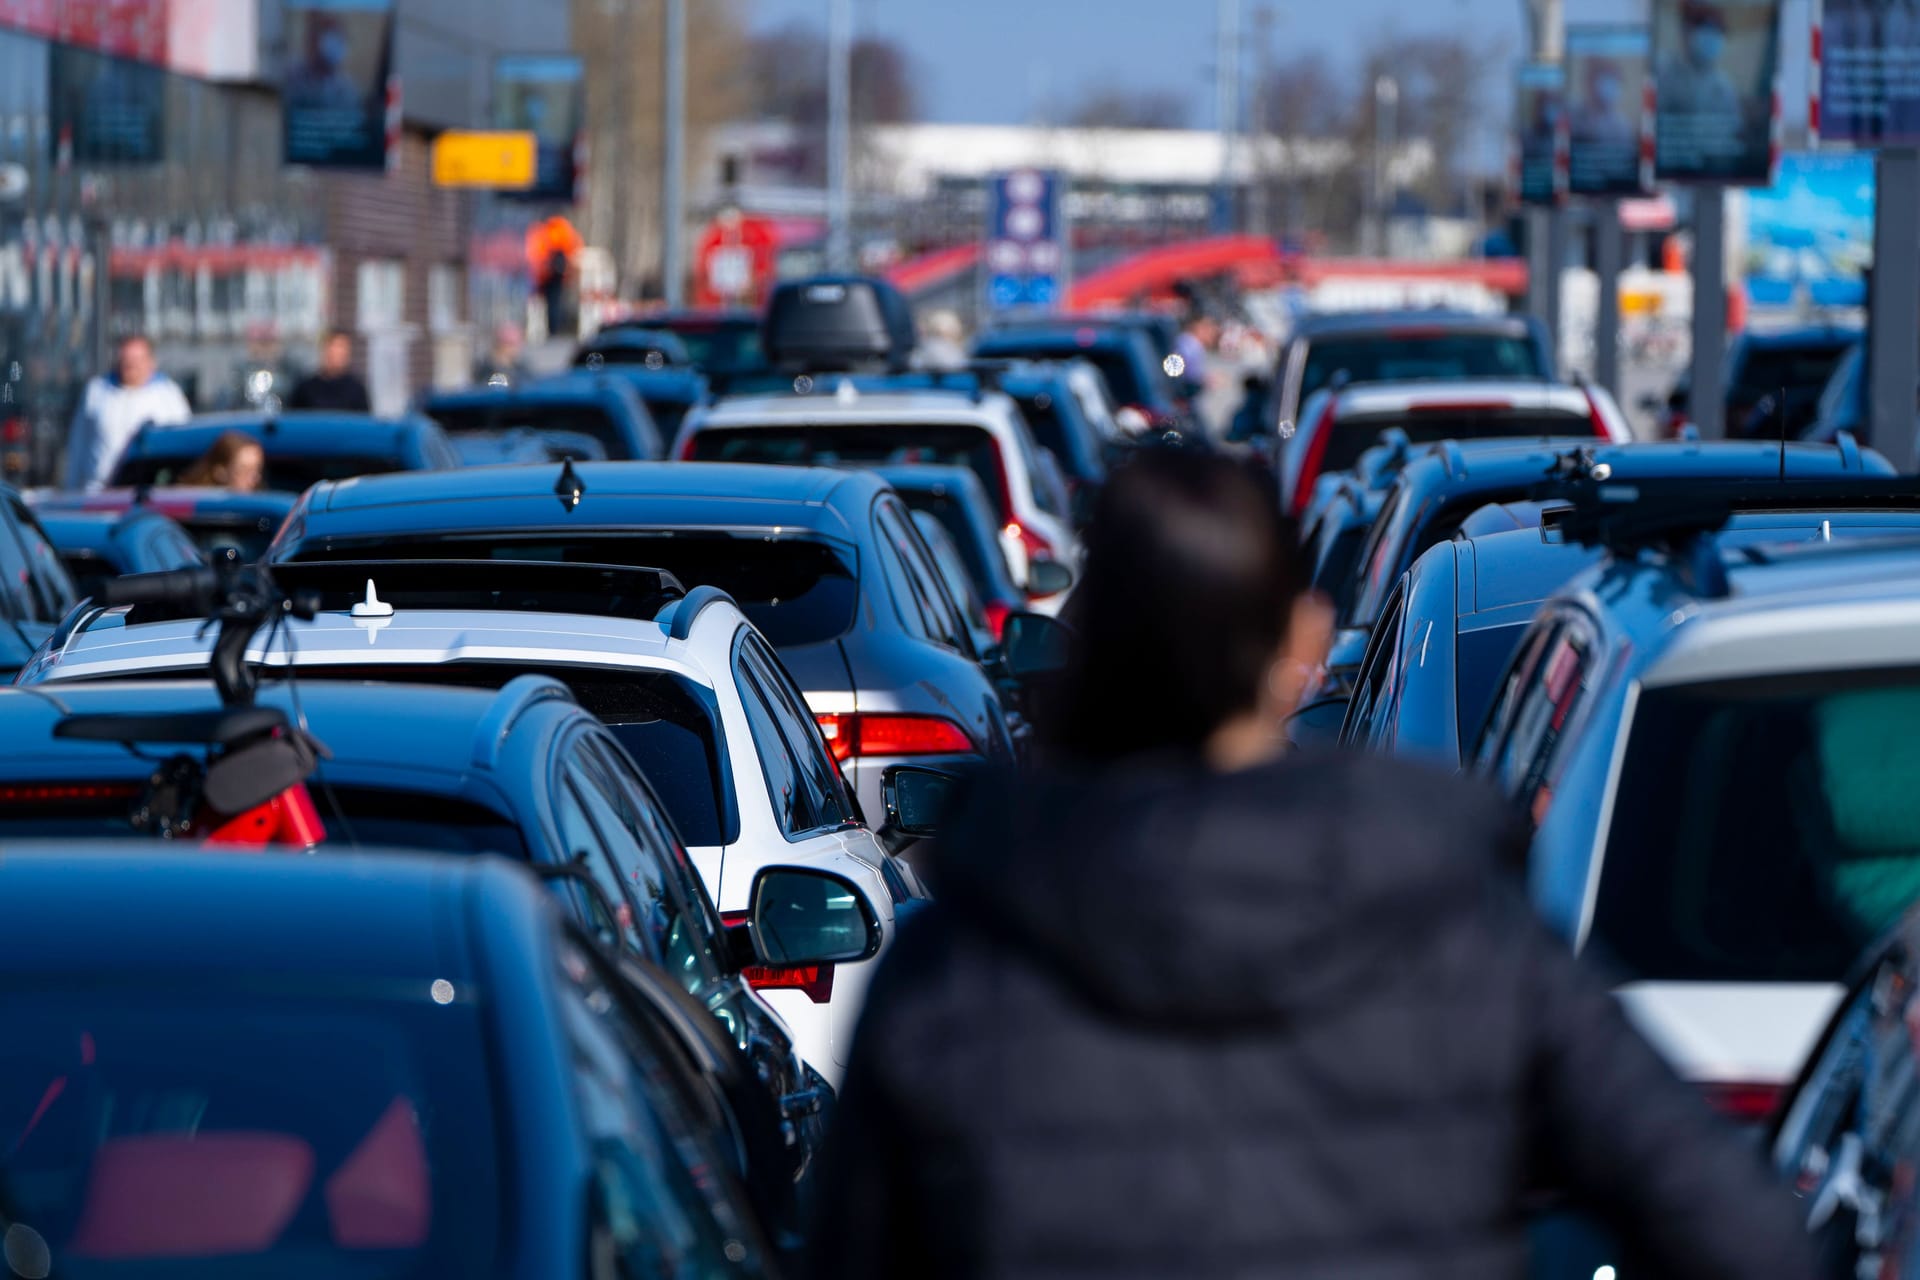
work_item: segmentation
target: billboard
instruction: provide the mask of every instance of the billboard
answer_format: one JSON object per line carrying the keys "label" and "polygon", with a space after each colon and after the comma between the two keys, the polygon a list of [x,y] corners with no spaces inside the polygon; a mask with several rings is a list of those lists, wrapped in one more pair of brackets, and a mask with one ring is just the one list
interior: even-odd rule
{"label": "billboard", "polygon": [[1652,54],[1656,73],[1656,176],[1663,180],[1718,182],[1739,185],[1764,185],[1770,180],[1776,78],[1779,58],[1780,0],[1653,0]]}
{"label": "billboard", "polygon": [[986,302],[989,311],[1023,308],[1051,309],[1060,305],[1066,294],[1068,245],[1065,207],[1066,176],[1060,172],[1026,169],[995,175],[988,182],[988,213],[984,251]]}
{"label": "billboard", "polygon": [[533,133],[537,142],[536,182],[518,194],[544,200],[573,201],[576,181],[575,147],[584,127],[584,71],[581,59],[570,55],[512,55],[499,58],[495,64],[493,122],[495,129]]}
{"label": "billboard", "polygon": [[328,168],[380,170],[386,166],[388,85],[393,67],[393,0],[285,0],[285,33],[288,62],[282,84],[285,163]]}
{"label": "billboard", "polygon": [[1639,26],[1571,26],[1566,30],[1568,147],[1568,190],[1579,195],[1636,195],[1652,187],[1651,158],[1642,145],[1652,132],[1645,110],[1650,73],[1648,31]]}
{"label": "billboard", "polygon": [[111,56],[72,45],[54,43],[48,44],[52,157],[56,165],[151,165],[164,159],[166,83],[164,71],[156,66]]}
{"label": "billboard", "polygon": [[1566,133],[1565,68],[1557,63],[1533,62],[1520,65],[1516,92],[1518,144],[1519,191],[1521,202],[1529,204],[1553,204],[1566,193]]}
{"label": "billboard", "polygon": [[1802,311],[1864,306],[1866,299],[1866,272],[1872,260],[1875,181],[1873,157],[1866,153],[1829,153],[1784,155],[1774,185],[1747,193],[1744,274],[1749,301],[1756,308],[1791,308]]}
{"label": "billboard", "polygon": [[1903,0],[1824,0],[1820,72],[1819,138],[1871,145],[1886,143],[1912,144],[1920,141],[1920,16]]}
{"label": "billboard", "polygon": [[0,0],[0,26],[100,52],[156,64],[166,61],[169,18],[167,0]]}

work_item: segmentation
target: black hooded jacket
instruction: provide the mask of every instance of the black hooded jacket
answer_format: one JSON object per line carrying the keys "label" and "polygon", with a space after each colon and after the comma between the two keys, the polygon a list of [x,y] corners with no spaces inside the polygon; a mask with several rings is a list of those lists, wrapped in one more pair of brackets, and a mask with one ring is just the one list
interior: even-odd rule
{"label": "black hooded jacket", "polygon": [[1160,766],[1087,779],[1041,778],[976,788],[976,804],[935,856],[940,904],[904,928],[869,994],[820,1191],[810,1270],[820,1280],[914,1277],[1188,1277],[1497,1278],[1525,1275],[1527,1192],[1552,1177],[1675,1277],[1805,1277],[1795,1206],[1770,1184],[1753,1150],[1713,1117],[1626,1025],[1606,987],[1538,926],[1495,865],[1509,825],[1497,801],[1389,759],[1328,757],[1227,775]]}

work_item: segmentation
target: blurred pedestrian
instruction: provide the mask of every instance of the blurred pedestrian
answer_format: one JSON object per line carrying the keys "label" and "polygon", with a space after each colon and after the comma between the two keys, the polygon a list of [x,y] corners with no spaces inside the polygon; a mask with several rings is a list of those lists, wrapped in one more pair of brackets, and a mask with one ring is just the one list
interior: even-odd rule
{"label": "blurred pedestrian", "polygon": [[190,487],[221,487],[236,493],[253,493],[262,489],[265,479],[265,454],[263,446],[251,436],[241,431],[231,430],[222,433],[202,456],[179,475],[178,484]]}
{"label": "blurred pedestrian", "polygon": [[548,337],[557,337],[568,328],[565,308],[567,283],[584,243],[572,223],[562,215],[556,214],[528,229],[526,248],[529,266],[536,290],[542,296]]}
{"label": "blurred pedestrian", "polygon": [[474,367],[474,381],[481,385],[510,385],[523,381],[528,372],[524,351],[525,345],[521,330],[516,326],[504,323],[496,327],[489,352]]}
{"label": "blurred pedestrian", "polygon": [[818,1280],[890,1277],[1524,1277],[1528,1192],[1552,1176],[1645,1252],[1662,1275],[1759,1278],[1808,1276],[1794,1202],[1771,1185],[1750,1145],[1725,1129],[1630,1028],[1604,982],[1539,925],[1507,878],[1522,844],[1501,801],[1401,761],[1363,755],[1284,759],[1281,723],[1329,640],[1330,610],[1305,590],[1295,537],[1269,486],[1217,453],[1154,450],[1115,472],[1090,525],[1085,573],[1073,602],[1076,652],[1045,728],[1056,759],[1031,778],[978,779],[966,814],[930,854],[940,902],[904,927],[870,988],[823,1173],[809,1263]]}
{"label": "blurred pedestrian", "polygon": [[328,410],[344,412],[367,413],[372,410],[367,385],[351,370],[354,351],[352,334],[337,328],[327,334],[322,344],[320,369],[295,385],[287,401],[287,408],[298,410]]}
{"label": "blurred pedestrian", "polygon": [[965,341],[965,331],[959,316],[951,310],[937,309],[928,314],[922,324],[917,360],[920,367],[938,371],[964,370],[969,362]]}
{"label": "blurred pedestrian", "polygon": [[95,490],[106,484],[131,440],[149,423],[168,425],[186,421],[192,411],[180,387],[158,369],[152,342],[143,335],[130,335],[119,342],[114,370],[88,381],[71,426],[67,447],[65,479],[66,488]]}

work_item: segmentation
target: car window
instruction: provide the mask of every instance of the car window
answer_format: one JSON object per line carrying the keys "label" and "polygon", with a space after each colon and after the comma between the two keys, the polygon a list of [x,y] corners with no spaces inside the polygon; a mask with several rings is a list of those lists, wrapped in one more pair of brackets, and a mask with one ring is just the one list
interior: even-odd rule
{"label": "car window", "polygon": [[812,827],[839,825],[852,817],[842,790],[840,776],[810,711],[775,659],[756,637],[748,636],[743,641],[743,658],[749,675],[762,691],[777,727],[799,767],[799,779],[806,792],[808,807],[813,815]]}
{"label": "car window", "polygon": [[[642,912],[641,927],[655,938],[665,969],[693,995],[704,1000],[723,979],[727,967],[717,948],[721,925],[679,839],[673,833],[645,783],[614,746],[593,736],[587,740],[590,774],[628,840],[616,839],[610,844]],[[601,821],[602,809],[594,808],[596,821]],[[626,861],[634,850],[640,856]]]}
{"label": "car window", "polygon": [[1536,825],[1544,818],[1551,802],[1560,764],[1564,762],[1561,746],[1578,719],[1577,712],[1589,685],[1594,644],[1586,626],[1576,619],[1567,619],[1557,628],[1555,636],[1543,650],[1533,676],[1515,709],[1512,728],[1500,760],[1496,780],[1502,789]]}
{"label": "car window", "polygon": [[975,650],[990,646],[991,626],[962,556],[939,518],[930,512],[920,510],[912,513],[913,522],[932,556],[950,597],[962,611],[967,625],[976,642]]}
{"label": "car window", "polygon": [[711,1175],[707,1133],[680,1080],[662,1060],[663,1044],[635,1024],[615,986],[584,949],[568,941],[557,954],[558,998],[563,1029],[569,1045],[570,1075],[590,1151],[593,1186],[589,1211],[595,1234],[621,1261],[621,1274],[706,1280],[761,1272],[747,1229],[723,1194],[726,1182]]}
{"label": "car window", "polygon": [[204,563],[204,558],[195,543],[177,526],[169,522],[155,521],[147,532],[149,564],[158,569],[187,567]]}
{"label": "car window", "polygon": [[876,505],[874,516],[875,551],[897,616],[905,629],[911,634],[924,639],[935,639],[938,630],[919,595],[901,552],[898,532],[884,517],[884,506]]}
{"label": "car window", "polygon": [[777,821],[784,835],[790,838],[818,827],[809,803],[800,765],[791,747],[780,730],[778,720],[760,684],[750,675],[748,651],[743,644],[735,648],[734,675]]}
{"label": "car window", "polygon": [[603,835],[589,816],[579,764],[570,754],[562,776],[555,781],[553,792],[555,816],[565,858],[587,870],[600,892],[589,892],[581,885],[556,882],[556,891],[572,902],[577,918],[589,924],[596,934],[624,942],[651,960],[654,956],[633,928],[633,910]]}
{"label": "car window", "polygon": [[1303,398],[1330,384],[1338,373],[1346,373],[1349,384],[1410,380],[1515,379],[1544,379],[1553,373],[1542,365],[1539,349],[1528,336],[1499,333],[1481,333],[1412,328],[1371,334],[1319,337],[1309,345],[1299,396]]}
{"label": "car window", "polygon": [[76,602],[75,587],[57,553],[26,506],[14,495],[8,494],[6,504],[7,511],[26,557],[27,592],[33,611],[29,616],[35,621],[58,623]]}
{"label": "car window", "polygon": [[881,526],[908,571],[910,586],[932,639],[951,648],[970,653],[971,646],[965,635],[964,624],[911,524],[911,518],[894,502],[883,502],[880,509]]}
{"label": "car window", "polygon": [[1400,634],[1404,619],[1404,579],[1390,600],[1380,623],[1374,628],[1353,693],[1353,701],[1341,733],[1341,744],[1351,746],[1373,745],[1379,741],[1383,725],[1391,718],[1391,693],[1400,651]]}
{"label": "car window", "polygon": [[793,465],[856,467],[892,465],[962,466],[972,470],[993,500],[1001,522],[1011,518],[1007,505],[1010,500],[1000,444],[991,432],[973,423],[821,423],[796,426],[702,427],[693,438],[693,460],[748,462]]}
{"label": "car window", "polygon": [[1499,678],[1496,694],[1473,752],[1476,772],[1491,779],[1496,778],[1501,770],[1507,740],[1511,735],[1515,714],[1540,657],[1553,636],[1553,628],[1546,624],[1536,624],[1522,641],[1513,659]]}

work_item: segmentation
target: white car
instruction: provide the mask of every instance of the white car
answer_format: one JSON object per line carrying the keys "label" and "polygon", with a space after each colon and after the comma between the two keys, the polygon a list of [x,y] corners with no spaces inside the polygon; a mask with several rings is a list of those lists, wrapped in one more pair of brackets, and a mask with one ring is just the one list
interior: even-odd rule
{"label": "white car", "polygon": [[1281,501],[1296,517],[1310,508],[1321,476],[1350,470],[1388,427],[1400,429],[1414,446],[1449,439],[1505,438],[1514,440],[1591,435],[1599,445],[1632,442],[1631,426],[1608,391],[1593,385],[1490,379],[1422,382],[1387,382],[1328,387],[1309,395],[1278,458]]}
{"label": "white car", "polygon": [[1057,486],[1050,482],[1039,448],[1013,400],[997,391],[928,389],[860,391],[851,377],[824,376],[834,387],[820,394],[735,396],[690,414],[682,426],[674,456],[682,460],[860,467],[922,463],[968,467],[978,476],[993,501],[1001,524],[1001,542],[1016,580],[1043,611],[1058,608],[1065,588],[1036,575],[1035,564],[1049,560],[1077,573],[1082,550]]}
{"label": "white car", "polygon": [[[268,674],[291,666],[317,676],[492,686],[535,671],[564,681],[639,763],[672,819],[716,906],[730,918],[746,911],[754,874],[765,865],[801,864],[837,872],[861,886],[873,901],[890,944],[898,907],[926,897],[913,868],[889,854],[858,814],[806,702],[762,636],[726,596],[708,588],[658,604],[643,585],[659,575],[593,566],[490,564],[287,565],[275,571],[288,589],[315,587],[329,606],[366,594],[354,609],[334,608],[257,643],[248,658]],[[19,677],[22,684],[170,676],[205,670],[212,641],[201,621],[129,623],[127,609],[77,611]],[[875,960],[814,969],[750,972],[749,982],[790,1027],[800,1055],[837,1088]],[[406,601],[471,597],[476,592],[498,592],[501,606],[486,608],[412,608]],[[568,608],[588,608],[595,598],[630,616],[518,611],[523,603],[560,600]],[[379,599],[383,577],[400,608]]]}

